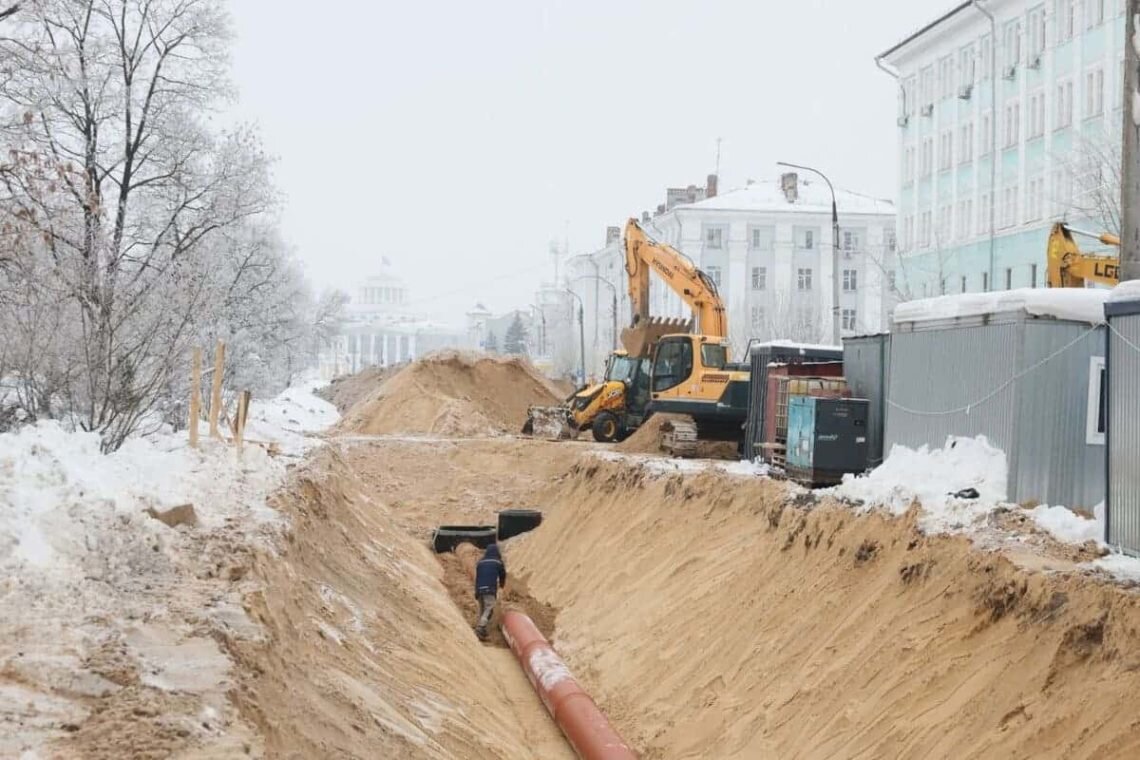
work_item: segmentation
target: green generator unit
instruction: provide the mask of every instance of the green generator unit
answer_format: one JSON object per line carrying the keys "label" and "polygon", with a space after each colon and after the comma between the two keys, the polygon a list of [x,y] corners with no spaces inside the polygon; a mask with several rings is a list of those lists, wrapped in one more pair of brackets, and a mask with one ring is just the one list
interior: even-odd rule
{"label": "green generator unit", "polygon": [[869,403],[866,399],[829,398],[794,396],[789,399],[787,429],[786,470],[789,478],[809,487],[828,486],[840,483],[844,475],[863,473],[868,465],[868,421]]}

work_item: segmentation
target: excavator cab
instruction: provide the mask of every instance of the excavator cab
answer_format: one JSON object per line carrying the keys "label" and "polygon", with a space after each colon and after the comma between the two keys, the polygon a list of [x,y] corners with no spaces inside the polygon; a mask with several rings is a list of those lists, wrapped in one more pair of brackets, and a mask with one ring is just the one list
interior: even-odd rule
{"label": "excavator cab", "polygon": [[728,343],[725,339],[702,335],[685,334],[665,336],[656,345],[653,357],[649,411],[688,415],[693,418],[701,438],[716,440],[737,440],[740,436],[740,429],[747,414],[750,373],[730,364]]}

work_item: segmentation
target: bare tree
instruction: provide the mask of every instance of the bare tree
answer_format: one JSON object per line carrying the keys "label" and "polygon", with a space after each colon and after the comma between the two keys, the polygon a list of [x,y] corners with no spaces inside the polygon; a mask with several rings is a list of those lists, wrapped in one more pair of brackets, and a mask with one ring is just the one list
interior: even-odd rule
{"label": "bare tree", "polygon": [[[223,233],[269,210],[275,200],[268,188],[268,163],[252,130],[240,129],[219,136],[208,127],[207,115],[230,95],[225,73],[229,30],[220,0],[33,0],[20,6],[0,40],[0,56],[7,78],[0,86],[0,137],[5,141],[9,159],[0,169],[0,221],[15,234],[35,233],[38,243],[25,251],[36,264],[20,267],[23,273],[48,271],[64,301],[61,306],[77,329],[75,362],[80,369],[60,393],[78,426],[101,433],[107,448],[117,447],[159,405],[191,343],[200,337],[204,309],[216,307],[217,261],[240,254]],[[238,272],[244,288],[250,273]]]}
{"label": "bare tree", "polygon": [[1119,235],[1121,227],[1121,184],[1123,180],[1121,141],[1106,130],[1094,130],[1076,135],[1074,144],[1071,150],[1053,155],[1066,177],[1065,191],[1054,187],[1052,195],[1053,205],[1060,210],[1064,220],[1090,220],[1099,226],[1100,230]]}

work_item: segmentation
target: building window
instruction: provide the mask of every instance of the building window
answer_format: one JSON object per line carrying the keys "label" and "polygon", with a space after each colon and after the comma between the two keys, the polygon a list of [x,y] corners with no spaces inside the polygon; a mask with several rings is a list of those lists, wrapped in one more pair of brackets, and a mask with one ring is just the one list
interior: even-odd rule
{"label": "building window", "polygon": [[1045,182],[1043,177],[1036,177],[1027,181],[1027,191],[1025,215],[1026,221],[1033,221],[1041,219],[1044,214],[1044,206]]}
{"label": "building window", "polygon": [[753,250],[767,250],[771,248],[772,242],[771,230],[763,228],[753,228],[750,232],[750,245]]}
{"label": "building window", "polygon": [[932,210],[921,211],[919,222],[919,247],[929,247],[931,243],[932,225]]}
{"label": "building window", "polygon": [[1030,66],[1040,62],[1040,58],[1045,48],[1045,6],[1040,6],[1030,10],[1028,14],[1028,53]]}
{"label": "building window", "polygon": [[1019,140],[1020,134],[1020,104],[1017,99],[1013,99],[1006,104],[1005,109],[1005,136],[1004,147],[1008,148],[1016,146]]}
{"label": "building window", "polygon": [[892,229],[886,229],[883,234],[884,238],[884,246],[889,253],[895,253],[897,249],[896,231]]}
{"label": "building window", "polygon": [[751,306],[751,323],[753,330],[758,332],[763,330],[765,325],[765,309],[761,306]]}
{"label": "building window", "polygon": [[991,75],[992,49],[992,41],[990,35],[986,34],[980,39],[980,53],[981,63],[980,80],[984,81],[989,79]]}
{"label": "building window", "polygon": [[925,110],[928,106],[932,106],[934,101],[934,72],[933,67],[927,66],[920,71],[920,97],[922,106]]}
{"label": "building window", "polygon": [[1012,268],[1007,268],[1005,271],[1005,290],[1012,290],[1012,282],[1013,272]]}
{"label": "building window", "polygon": [[982,193],[979,200],[977,227],[979,234],[986,232],[990,229],[990,193]]}
{"label": "building window", "polygon": [[1088,118],[1098,116],[1103,113],[1103,92],[1104,78],[1102,69],[1098,68],[1086,72],[1085,79],[1085,99],[1084,116]]}
{"label": "building window", "polygon": [[989,292],[989,283],[988,272],[982,272],[982,292]]}
{"label": "building window", "polygon": [[907,79],[903,86],[903,95],[905,107],[902,116],[914,116],[916,112],[917,102],[917,86],[916,78],[913,76]]}
{"label": "building window", "polygon": [[705,236],[706,246],[711,249],[721,249],[723,241],[723,230],[719,228],[710,228],[706,230]]}
{"label": "building window", "polygon": [[971,87],[975,80],[975,53],[973,45],[968,45],[959,50],[959,66],[960,92],[964,95]]}
{"label": "building window", "polygon": [[752,267],[752,289],[762,291],[766,289],[766,267]]}
{"label": "building window", "polygon": [[1073,82],[1069,80],[1058,82],[1056,86],[1055,99],[1055,129],[1061,129],[1069,127],[1072,123],[1073,107]]}
{"label": "building window", "polygon": [[892,269],[887,271],[887,275],[889,290],[892,292],[897,292],[897,276],[895,270]]}
{"label": "building window", "polygon": [[1071,40],[1074,36],[1076,20],[1076,10],[1077,0],[1056,0],[1056,6],[1055,10],[1057,43],[1062,44]]}
{"label": "building window", "polygon": [[1086,420],[1086,442],[1090,445],[1105,445],[1106,420],[1107,414],[1105,381],[1106,374],[1104,357],[1096,356],[1090,358],[1087,411]]}
{"label": "building window", "polygon": [[914,238],[914,220],[913,215],[908,214],[903,216],[901,235],[901,250],[908,250],[913,246]]}
{"label": "building window", "polygon": [[1051,196],[1053,203],[1052,216],[1062,216],[1068,211],[1072,200],[1072,178],[1067,169],[1063,168],[1053,170]]}
{"label": "building window", "polygon": [[842,329],[846,331],[856,331],[856,309],[842,309]]}
{"label": "building window", "polygon": [[933,138],[928,137],[923,140],[921,148],[920,165],[920,177],[927,177],[931,175],[933,162]]}
{"label": "building window", "polygon": [[967,277],[963,275],[960,279],[961,283],[961,293],[967,293]]}
{"label": "building window", "polygon": [[961,125],[959,137],[959,163],[964,164],[969,163],[973,157],[974,135],[974,124],[972,121],[968,123]]}
{"label": "building window", "polygon": [[709,266],[705,268],[705,272],[718,288],[721,286],[721,267],[717,266]]}
{"label": "building window", "polygon": [[1030,95],[1029,102],[1029,124],[1027,137],[1030,139],[1040,137],[1044,134],[1045,116],[1045,99],[1043,90]]}
{"label": "building window", "polygon": [[953,97],[954,93],[953,70],[953,61],[951,55],[941,58],[938,64],[939,92],[940,99],[944,100]]}
{"label": "building window", "polygon": [[1018,197],[1018,188],[1015,184],[1003,189],[1003,204],[1002,227],[1010,227],[1015,225],[1017,221]]}
{"label": "building window", "polygon": [[907,146],[904,151],[902,165],[902,180],[904,185],[909,185],[913,183],[913,178],[915,165],[914,161],[915,157],[915,150],[914,146]]}
{"label": "building window", "polygon": [[798,290],[803,291],[808,291],[812,290],[812,268],[798,268]]}
{"label": "building window", "polygon": [[959,200],[956,224],[956,231],[957,237],[964,239],[970,237],[973,232],[971,225],[973,221],[973,199]]}
{"label": "building window", "polygon": [[952,166],[953,149],[952,151],[953,141],[953,134],[952,130],[946,130],[940,135],[939,146],[939,170],[949,170]]}
{"label": "building window", "polygon": [[941,244],[947,242],[950,238],[952,219],[952,206],[949,204],[944,204],[939,209],[938,217],[937,238],[936,243]]}
{"label": "building window", "polygon": [[811,230],[804,230],[800,243],[800,247],[805,250],[810,250],[814,248],[814,232]]}
{"label": "building window", "polygon": [[849,252],[856,252],[861,250],[859,231],[845,230],[842,233],[842,246],[844,251]]}
{"label": "building window", "polygon": [[1017,66],[1021,60],[1021,24],[1019,20],[1006,23],[1003,34],[1003,62],[1004,76],[1011,79],[1011,74],[1015,72]]}
{"label": "building window", "polygon": [[1030,264],[1031,272],[1031,287],[1036,289],[1037,285],[1037,280],[1038,264]]}
{"label": "building window", "polygon": [[1105,18],[1105,6],[1106,0],[1085,0],[1085,5],[1086,25],[1087,29],[1092,29],[1104,22]]}
{"label": "building window", "polygon": [[857,291],[857,270],[845,269],[847,270],[843,270],[843,292],[853,292]]}
{"label": "building window", "polygon": [[980,146],[979,155],[987,155],[991,152],[992,148],[994,132],[992,126],[992,114],[987,112],[981,116],[980,127]]}

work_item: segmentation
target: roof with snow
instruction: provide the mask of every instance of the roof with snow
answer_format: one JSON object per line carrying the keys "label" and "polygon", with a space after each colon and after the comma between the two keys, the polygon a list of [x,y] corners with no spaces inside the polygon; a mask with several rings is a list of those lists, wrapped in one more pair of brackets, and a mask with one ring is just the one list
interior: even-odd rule
{"label": "roof with snow", "polygon": [[1059,288],[1055,289],[1027,289],[950,295],[907,302],[896,307],[893,316],[894,324],[941,321],[998,314],[1024,314],[1030,316],[1101,325],[1105,320],[1104,305],[1112,291],[1104,289]]}
{"label": "roof with snow", "polygon": [[[830,214],[832,197],[827,184],[822,181],[800,175],[798,183],[798,199],[794,202],[788,201],[778,181],[756,181],[742,188],[734,189],[695,203],[676,206],[673,210],[699,209],[704,210],[756,211]],[[891,201],[836,188],[835,198],[841,223],[844,215],[895,215],[895,207]]]}

